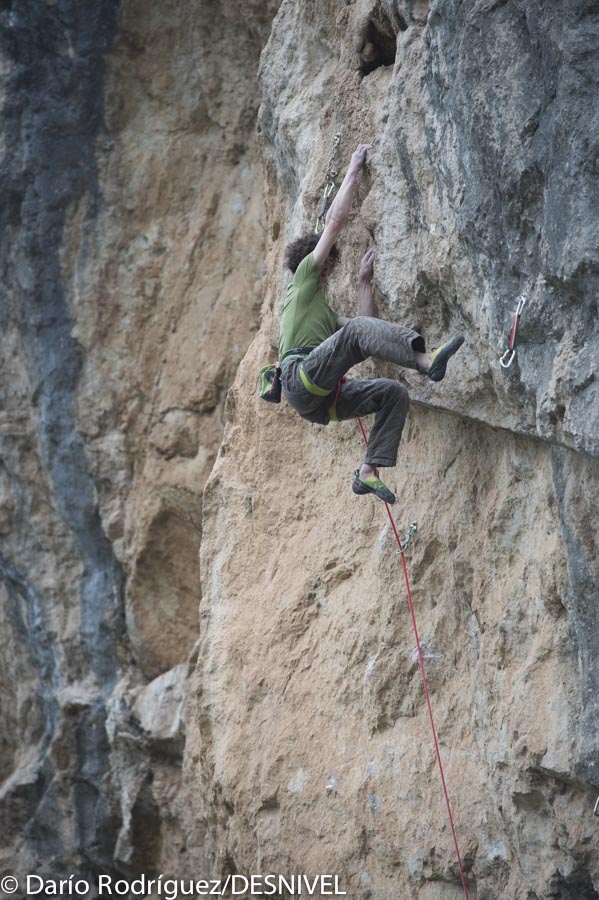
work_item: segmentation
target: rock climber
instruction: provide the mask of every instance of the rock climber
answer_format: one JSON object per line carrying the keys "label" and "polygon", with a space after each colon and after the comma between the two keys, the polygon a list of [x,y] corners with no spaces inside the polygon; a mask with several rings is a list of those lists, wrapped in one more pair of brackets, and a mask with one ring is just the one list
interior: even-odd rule
{"label": "rock climber", "polygon": [[355,472],[352,489],[357,495],[371,494],[388,503],[395,502],[395,496],[379,477],[378,467],[394,467],[408,407],[408,393],[404,386],[393,379],[343,380],[347,371],[370,356],[419,371],[433,381],[439,381],[444,377],[448,360],[462,345],[464,338],[458,335],[431,353],[426,353],[424,337],[410,328],[380,320],[375,306],[373,284],[375,252],[371,247],[361,259],[358,276],[358,316],[351,318],[337,315],[326,302],[323,286],[338,256],[336,241],[349,219],[356,180],[365,163],[371,144],[360,144],[352,155],[350,165],[327,215],[325,227],[320,236],[309,233],[296,239],[287,247],[286,262],[294,276],[287,290],[280,326],[279,356],[283,394],[292,407],[306,420],[320,425],[376,413],[363,464]]}

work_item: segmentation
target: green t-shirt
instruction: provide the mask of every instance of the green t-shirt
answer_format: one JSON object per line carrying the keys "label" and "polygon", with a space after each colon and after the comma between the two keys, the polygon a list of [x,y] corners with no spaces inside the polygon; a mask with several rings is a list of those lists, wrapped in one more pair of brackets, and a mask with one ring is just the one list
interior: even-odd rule
{"label": "green t-shirt", "polygon": [[309,253],[300,263],[288,288],[284,304],[280,327],[279,360],[289,349],[300,348],[314,348],[336,331],[336,314],[326,303],[320,280],[320,269],[314,259],[313,253]]}

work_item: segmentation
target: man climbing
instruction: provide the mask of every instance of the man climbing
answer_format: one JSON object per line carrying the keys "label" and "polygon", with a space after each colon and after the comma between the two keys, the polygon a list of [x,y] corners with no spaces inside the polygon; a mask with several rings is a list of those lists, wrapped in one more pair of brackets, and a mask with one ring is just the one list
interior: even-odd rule
{"label": "man climbing", "polygon": [[372,144],[360,144],[353,154],[345,177],[327,215],[325,228],[320,236],[310,234],[302,236],[288,246],[285,259],[294,276],[288,288],[280,325],[280,359],[282,388],[287,401],[305,419],[318,425],[376,413],[364,461],[355,474],[351,489],[357,494],[372,494],[389,503],[395,502],[395,496],[378,476],[377,466],[391,467],[396,465],[397,453],[408,408],[408,394],[404,386],[392,379],[343,380],[348,369],[371,356],[419,371],[435,382],[444,378],[448,359],[463,345],[464,337],[457,336],[429,355],[423,337],[409,328],[378,319],[373,290],[374,249],[369,249],[361,260],[358,278],[358,315],[354,318],[339,316],[327,305],[322,286],[337,258],[336,241],[349,219],[355,182]]}

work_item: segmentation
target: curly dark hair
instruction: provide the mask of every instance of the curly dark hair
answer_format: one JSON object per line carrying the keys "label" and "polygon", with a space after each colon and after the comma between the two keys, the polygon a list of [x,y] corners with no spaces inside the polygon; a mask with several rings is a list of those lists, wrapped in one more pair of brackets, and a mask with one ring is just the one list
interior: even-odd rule
{"label": "curly dark hair", "polygon": [[[296,239],[287,246],[285,256],[285,261],[288,268],[295,273],[301,261],[314,250],[321,236],[311,232],[304,234]],[[336,245],[333,245],[329,254],[330,257],[335,260],[338,258],[338,250]]]}

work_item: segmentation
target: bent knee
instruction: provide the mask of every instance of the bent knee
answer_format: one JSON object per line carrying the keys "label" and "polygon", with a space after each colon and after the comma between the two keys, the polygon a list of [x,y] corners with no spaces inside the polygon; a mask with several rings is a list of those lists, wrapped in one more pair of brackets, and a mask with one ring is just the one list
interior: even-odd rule
{"label": "bent knee", "polygon": [[403,396],[407,398],[408,396],[408,390],[403,384],[396,380],[392,379],[381,379],[384,381],[386,390],[398,397]]}
{"label": "bent knee", "polygon": [[362,326],[358,323],[361,317],[351,317],[344,326],[344,331],[346,335],[351,335],[359,332]]}
{"label": "bent knee", "polygon": [[345,330],[356,334],[363,332],[373,322],[372,317],[364,316],[351,317],[344,327]]}

